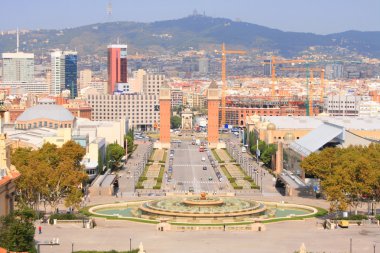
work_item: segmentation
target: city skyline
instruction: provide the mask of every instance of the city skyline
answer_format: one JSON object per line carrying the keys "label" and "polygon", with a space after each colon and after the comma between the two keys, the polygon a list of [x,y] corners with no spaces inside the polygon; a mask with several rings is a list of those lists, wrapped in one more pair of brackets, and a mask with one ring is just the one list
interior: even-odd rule
{"label": "city skyline", "polygon": [[[2,3],[3,10],[8,10],[0,15],[0,30],[11,30],[17,27],[25,29],[60,29],[98,23],[114,21],[125,21],[148,22],[180,18],[190,15],[196,10],[200,14],[206,14],[207,16],[228,18],[256,24],[286,31],[301,32],[310,32],[318,34],[326,34],[350,30],[371,31],[380,31],[380,17],[376,12],[380,7],[380,2],[375,0],[355,1],[345,1],[341,0],[331,1],[323,0],[311,3],[299,0],[294,0],[285,2],[274,0],[264,2],[244,0],[239,0],[238,3],[226,2],[221,3],[215,0],[204,1],[196,0],[189,2],[180,2],[172,0],[166,0],[158,2],[149,0],[143,0],[138,2],[115,0],[110,1],[104,0],[93,1],[87,0],[76,1],[72,0],[61,2],[42,0],[29,1],[23,0],[18,0]],[[107,15],[108,2],[112,3],[112,15]]]}

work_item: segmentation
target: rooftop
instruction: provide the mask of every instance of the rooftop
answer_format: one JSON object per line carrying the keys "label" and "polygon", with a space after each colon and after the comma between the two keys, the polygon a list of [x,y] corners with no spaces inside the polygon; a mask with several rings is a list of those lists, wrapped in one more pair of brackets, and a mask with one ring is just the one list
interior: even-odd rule
{"label": "rooftop", "polygon": [[50,105],[37,105],[30,108],[26,110],[18,117],[16,121],[28,121],[38,119],[49,119],[57,121],[70,121],[74,120],[74,117],[71,112],[62,106],[58,105],[48,104]]}
{"label": "rooftop", "polygon": [[319,116],[312,117],[308,116],[261,116],[261,121],[267,121],[275,124],[277,129],[313,129],[318,127],[324,123],[330,123],[336,125],[341,126],[349,130],[380,130],[380,117],[353,117]]}

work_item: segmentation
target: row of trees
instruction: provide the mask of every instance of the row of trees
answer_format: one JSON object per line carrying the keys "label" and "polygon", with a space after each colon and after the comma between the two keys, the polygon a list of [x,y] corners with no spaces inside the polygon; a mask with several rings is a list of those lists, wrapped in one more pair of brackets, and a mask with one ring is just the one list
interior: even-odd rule
{"label": "row of trees", "polygon": [[380,171],[379,167],[380,161],[380,144],[372,144],[367,147],[359,146],[353,146],[346,148],[328,148],[324,149],[320,152],[312,153],[301,162],[301,166],[305,171],[306,174],[320,179],[320,185],[324,194],[330,202],[330,207],[331,211],[340,211],[347,210],[349,206],[354,208],[356,215],[358,206],[363,201],[367,201],[371,200],[380,201]]}
{"label": "row of trees", "polygon": [[85,153],[85,149],[73,141],[68,141],[60,148],[53,144],[45,143],[39,150],[32,150],[29,148],[18,148],[13,151],[11,158],[12,164],[15,165],[21,174],[20,178],[16,181],[18,204],[21,206],[27,206],[36,210],[41,201],[44,205],[45,209],[48,204],[54,211],[60,202],[65,198],[65,205],[78,207],[82,197],[82,191],[80,187],[84,181],[88,178],[87,174],[83,171],[83,167],[80,163]]}
{"label": "row of trees", "polygon": [[[256,154],[256,150],[259,149],[260,151],[260,158],[261,160],[266,166],[271,167],[272,157],[276,152],[278,147],[274,144],[267,144],[263,141],[259,140],[257,135],[254,131],[250,131],[248,137],[248,142],[250,145],[249,149],[252,154]],[[245,139],[247,139],[247,135],[245,132]],[[257,139],[258,141],[258,148],[257,145]]]}

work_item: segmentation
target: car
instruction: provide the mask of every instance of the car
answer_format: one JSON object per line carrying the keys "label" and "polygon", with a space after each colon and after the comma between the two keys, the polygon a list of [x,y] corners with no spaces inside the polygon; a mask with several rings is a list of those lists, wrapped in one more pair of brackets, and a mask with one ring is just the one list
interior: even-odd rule
{"label": "car", "polygon": [[207,166],[203,166],[203,170],[207,170]]}
{"label": "car", "polygon": [[201,161],[202,160],[204,163],[206,161],[205,157],[202,157]]}
{"label": "car", "polygon": [[214,179],[211,177],[209,177],[208,180],[211,181]]}
{"label": "car", "polygon": [[189,191],[188,189],[189,192],[194,192],[194,187],[189,187]]}

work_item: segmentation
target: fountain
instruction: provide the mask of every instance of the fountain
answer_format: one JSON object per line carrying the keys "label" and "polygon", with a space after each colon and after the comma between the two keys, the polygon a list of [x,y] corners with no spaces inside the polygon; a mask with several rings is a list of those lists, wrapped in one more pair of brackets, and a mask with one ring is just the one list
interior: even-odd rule
{"label": "fountain", "polygon": [[315,208],[301,205],[279,203],[267,202],[266,203],[233,197],[209,196],[204,192],[197,196],[175,197],[171,197],[154,200],[103,205],[92,207],[88,210],[93,214],[105,216],[109,216],[138,221],[139,220],[157,222],[163,220],[170,222],[208,223],[219,224],[239,222],[251,222],[256,219],[265,220],[280,218],[292,218],[312,215],[318,212]]}

